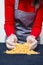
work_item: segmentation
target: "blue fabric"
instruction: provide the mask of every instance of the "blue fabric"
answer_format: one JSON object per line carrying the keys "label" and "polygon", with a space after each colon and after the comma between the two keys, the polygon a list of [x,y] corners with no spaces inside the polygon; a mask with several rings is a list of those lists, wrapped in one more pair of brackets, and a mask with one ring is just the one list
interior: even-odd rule
{"label": "blue fabric", "polygon": [[3,52],[7,49],[5,45],[6,44],[0,44],[0,65],[43,65],[43,45],[38,45],[37,49],[34,50],[41,52],[39,53],[41,54],[36,55],[32,55],[20,54],[16,55],[18,54],[10,55],[8,55]]}
{"label": "blue fabric", "polygon": [[[15,33],[18,39],[18,43],[22,43],[26,42],[27,35],[28,36],[29,36],[31,32],[33,23],[30,23],[32,24],[28,26],[30,27],[25,27],[21,22],[20,20],[16,19],[14,20],[16,21],[15,24],[16,22],[15,27],[16,32]],[[37,38],[38,43],[40,43],[40,37]]]}

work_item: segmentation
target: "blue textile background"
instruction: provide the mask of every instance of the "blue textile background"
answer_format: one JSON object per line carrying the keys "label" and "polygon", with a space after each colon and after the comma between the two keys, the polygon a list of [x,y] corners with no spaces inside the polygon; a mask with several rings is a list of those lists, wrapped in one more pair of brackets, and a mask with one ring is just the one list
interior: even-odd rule
{"label": "blue textile background", "polygon": [[41,52],[39,53],[41,54],[36,55],[32,55],[20,54],[8,55],[3,52],[7,49],[5,45],[6,44],[0,44],[0,65],[43,65],[43,45],[38,45],[37,49],[34,50]]}

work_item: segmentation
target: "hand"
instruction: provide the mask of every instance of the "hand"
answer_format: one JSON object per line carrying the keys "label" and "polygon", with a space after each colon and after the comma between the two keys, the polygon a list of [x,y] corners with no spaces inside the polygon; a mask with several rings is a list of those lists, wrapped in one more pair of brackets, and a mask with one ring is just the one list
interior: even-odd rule
{"label": "hand", "polygon": [[6,43],[6,47],[9,49],[13,49],[15,46],[18,40],[16,36],[17,35],[12,34],[7,38]]}
{"label": "hand", "polygon": [[37,46],[37,41],[33,35],[29,35],[31,36],[28,36],[26,40],[27,40],[28,43],[30,43],[30,50],[34,50]]}

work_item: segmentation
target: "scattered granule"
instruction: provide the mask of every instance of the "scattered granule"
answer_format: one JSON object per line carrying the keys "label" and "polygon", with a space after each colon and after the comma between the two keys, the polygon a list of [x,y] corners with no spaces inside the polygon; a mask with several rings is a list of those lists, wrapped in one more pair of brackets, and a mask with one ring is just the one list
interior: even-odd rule
{"label": "scattered granule", "polygon": [[30,50],[29,48],[30,44],[28,43],[20,44],[22,43],[16,43],[16,47],[14,49],[10,50],[6,50],[5,53],[8,54],[25,54],[29,55],[34,54],[38,54],[40,53],[33,50]]}

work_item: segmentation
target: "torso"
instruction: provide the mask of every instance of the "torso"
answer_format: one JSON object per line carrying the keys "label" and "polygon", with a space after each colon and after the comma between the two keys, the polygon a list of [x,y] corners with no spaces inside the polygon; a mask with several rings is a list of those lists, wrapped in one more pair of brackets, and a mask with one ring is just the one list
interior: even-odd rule
{"label": "torso", "polygon": [[[32,29],[32,25],[33,25],[36,13],[37,9],[31,5],[30,5],[28,1],[25,0],[24,2],[24,0],[20,0],[20,1],[17,6],[17,3],[16,4],[14,14],[15,12],[14,16],[15,15],[16,22],[15,20],[16,24],[15,23],[16,30],[16,34],[18,38],[19,42],[23,42],[21,43],[26,42],[26,38],[29,34],[30,35]],[[16,0],[17,1],[18,3],[18,0]]]}

